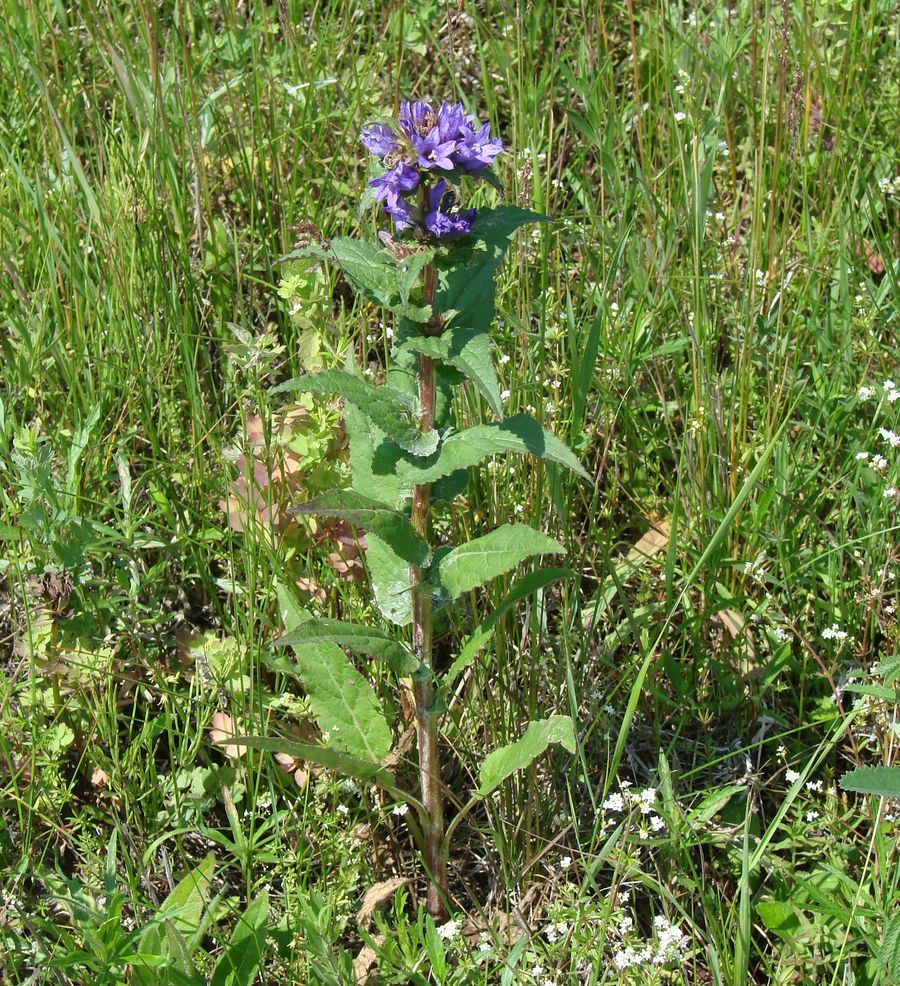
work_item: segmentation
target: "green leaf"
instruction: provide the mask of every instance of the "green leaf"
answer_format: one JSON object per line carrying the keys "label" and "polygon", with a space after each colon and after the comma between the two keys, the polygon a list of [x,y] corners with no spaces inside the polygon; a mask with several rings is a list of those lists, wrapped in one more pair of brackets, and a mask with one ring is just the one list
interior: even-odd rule
{"label": "green leaf", "polygon": [[276,646],[291,646],[300,661],[300,652],[310,648],[317,648],[329,642],[348,649],[357,654],[362,654],[382,660],[397,673],[408,674],[418,669],[418,661],[405,645],[370,627],[327,619],[310,619],[292,632],[279,639]]}
{"label": "green leaf", "polygon": [[480,211],[472,231],[473,247],[467,250],[464,246],[454,252],[454,264],[452,268],[438,270],[438,286],[435,299],[435,310],[440,312],[457,311],[456,323],[484,331],[490,327],[494,316],[496,290],[494,275],[502,261],[511,237],[519,227],[530,222],[545,221],[546,216],[516,207],[504,207],[496,210],[485,209]]}
{"label": "green leaf", "polygon": [[784,901],[771,900],[759,902],[756,906],[757,913],[767,929],[780,935],[793,936],[800,926],[800,921],[793,905]]}
{"label": "green leaf", "polygon": [[485,535],[453,549],[439,560],[437,575],[437,583],[452,599],[505,573],[530,556],[547,553],[562,554],[566,550],[552,538],[526,525],[507,524]]}
{"label": "green leaf", "polygon": [[[573,453],[555,436],[527,414],[519,414],[499,422],[476,426],[450,435],[444,439],[439,451],[423,462],[402,458],[395,466],[398,475],[409,484],[433,482],[458,470],[477,465],[490,455],[506,452],[530,453],[565,466],[583,478],[591,479]],[[380,459],[376,452],[374,459],[376,470]],[[389,467],[382,457],[382,469]]]}
{"label": "green leaf", "polygon": [[538,569],[518,580],[501,603],[476,629],[463,644],[457,656],[443,678],[443,684],[448,687],[464,669],[469,666],[479,653],[493,638],[493,628],[506,613],[521,600],[554,581],[574,577],[575,572],[568,569]]}
{"label": "green leaf", "polygon": [[885,923],[883,942],[878,953],[879,960],[887,972],[889,977],[888,982],[900,982],[900,914],[896,914]]}
{"label": "green leaf", "polygon": [[440,336],[412,336],[404,342],[407,348],[450,364],[466,376],[484,397],[493,411],[499,418],[503,417],[499,386],[491,356],[491,344],[489,334],[482,329],[463,327],[455,324]]}
{"label": "green leaf", "polygon": [[900,767],[878,766],[870,766],[857,768],[844,774],[840,780],[840,785],[843,790],[872,795],[894,798],[900,798]]}
{"label": "green leaf", "polygon": [[[182,878],[163,902],[153,919],[141,933],[138,951],[146,956],[167,957],[180,962],[186,958],[186,951],[183,947],[185,937],[193,935],[200,926],[208,899],[215,867],[215,857],[211,852],[193,869]],[[137,979],[142,982],[158,982],[151,970],[136,968]],[[174,946],[176,954],[171,954]]]}
{"label": "green leaf", "polygon": [[229,743],[268,752],[283,753],[296,759],[304,760],[366,782],[371,782],[396,795],[397,799],[406,801],[414,806],[418,804],[417,799],[410,793],[398,788],[393,774],[377,763],[356,757],[331,747],[299,743],[285,739],[255,736],[229,738]]}
{"label": "green leaf", "polygon": [[365,491],[366,495],[392,508],[397,508],[411,496],[411,483],[399,477],[396,472],[397,464],[404,455],[403,450],[393,442],[362,413],[351,406],[344,408],[344,421],[348,436],[352,482],[355,489]]}
{"label": "green leaf", "polygon": [[279,385],[273,392],[294,391],[339,396],[359,409],[379,428],[404,449],[418,456],[427,456],[434,452],[438,443],[438,435],[436,431],[424,433],[419,430],[416,420],[415,404],[407,396],[384,386],[376,387],[353,375],[335,370],[327,370],[320,373],[298,377]]}
{"label": "green leaf", "polygon": [[374,533],[368,532],[366,539],[366,562],[371,579],[372,589],[376,604],[384,617],[399,626],[406,626],[412,621],[412,587],[409,575],[409,563],[398,555],[390,544]]}
{"label": "green leaf", "polygon": [[299,674],[307,693],[310,706],[319,726],[337,748],[362,760],[379,761],[387,755],[391,745],[391,733],[380,704],[370,684],[351,663],[338,645],[320,625],[335,622],[306,619],[279,641],[280,645],[293,647],[297,663],[270,661],[272,669],[291,674]]}
{"label": "green leaf", "polygon": [[230,940],[214,969],[208,986],[252,986],[258,969],[263,959],[269,909],[268,894],[264,889],[247,907],[244,912],[238,919]]}
{"label": "green leaf", "polygon": [[354,491],[333,490],[325,493],[305,503],[293,507],[289,512],[293,514],[338,517],[377,535],[390,546],[395,553],[408,564],[423,566],[429,562],[430,550],[426,542],[416,534],[409,521],[404,515],[368,497]]}
{"label": "green leaf", "polygon": [[433,255],[430,250],[399,261],[381,246],[370,242],[348,237],[336,237],[323,246],[314,244],[291,256],[315,256],[337,264],[341,268],[352,287],[378,305],[417,321],[426,322],[433,312],[430,306],[421,306],[410,303],[410,292],[420,271]]}
{"label": "green leaf", "polygon": [[575,753],[575,738],[573,722],[569,716],[555,715],[547,719],[534,721],[530,723],[521,737],[512,743],[488,754],[482,763],[479,778],[479,785],[476,794],[481,797],[486,797],[504,780],[515,772],[526,767],[545,751],[551,743],[559,743],[570,753]]}

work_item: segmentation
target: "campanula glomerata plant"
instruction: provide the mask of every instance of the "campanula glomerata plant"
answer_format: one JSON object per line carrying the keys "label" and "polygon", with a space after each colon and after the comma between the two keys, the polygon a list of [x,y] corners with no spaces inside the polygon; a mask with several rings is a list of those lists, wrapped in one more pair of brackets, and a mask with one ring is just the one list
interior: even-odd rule
{"label": "campanula glomerata plant", "polygon": [[[295,657],[277,666],[302,678],[310,707],[328,743],[320,746],[245,736],[244,745],[287,752],[378,786],[413,809],[407,816],[428,876],[427,907],[433,917],[444,919],[450,906],[448,867],[451,834],[469,810],[555,742],[575,752],[572,719],[561,714],[529,723],[517,741],[487,754],[480,767],[478,788],[445,825],[440,743],[442,718],[448,714],[448,694],[465,668],[478,658],[490,661],[491,629],[501,613],[529,593],[570,572],[537,568],[511,587],[500,609],[476,626],[448,669],[438,674],[433,662],[434,613],[534,556],[563,553],[560,543],[525,524],[506,524],[460,545],[435,544],[432,517],[466,492],[468,472],[498,453],[530,453],[589,477],[567,447],[526,413],[504,418],[489,334],[494,316],[496,274],[515,230],[546,217],[514,206],[476,210],[460,204],[475,181],[498,182],[489,167],[503,151],[502,141],[458,103],[403,102],[397,121],[375,122],[363,129],[360,140],[371,156],[372,173],[367,192],[393,224],[375,243],[340,237],[304,248],[300,255],[337,264],[355,290],[394,315],[391,361],[382,386],[371,385],[352,367],[301,376],[277,389],[343,398],[352,478],[352,488],[323,494],[294,508],[297,514],[337,518],[365,531],[366,558],[374,599],[388,629],[313,617],[294,606],[283,606],[287,633],[280,641]],[[389,767],[394,738],[389,722],[403,722],[403,708],[416,731],[419,790],[407,790]],[[402,710],[389,718],[366,677],[346,653],[382,662],[398,675]],[[474,387],[494,417],[490,422],[456,431],[451,413],[453,387]]]}

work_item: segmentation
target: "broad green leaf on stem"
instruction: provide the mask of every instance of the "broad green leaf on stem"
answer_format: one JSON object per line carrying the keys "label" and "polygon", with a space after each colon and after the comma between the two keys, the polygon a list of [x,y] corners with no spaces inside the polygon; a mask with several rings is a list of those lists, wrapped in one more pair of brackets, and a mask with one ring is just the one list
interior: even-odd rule
{"label": "broad green leaf on stem", "polygon": [[524,209],[508,206],[496,210],[486,209],[480,211],[472,231],[473,246],[455,251],[454,267],[438,272],[438,286],[435,299],[435,310],[439,312],[456,311],[455,323],[487,331],[493,321],[495,304],[495,273],[503,259],[510,238],[519,227],[531,222],[546,221],[547,217]]}
{"label": "broad green leaf on stem", "polygon": [[293,391],[339,396],[359,409],[379,428],[403,448],[418,456],[426,456],[434,453],[438,443],[438,432],[421,432],[417,426],[415,404],[408,396],[384,387],[376,387],[353,375],[335,370],[327,370],[320,373],[294,378],[274,388],[274,392]]}
{"label": "broad green leaf on stem", "polygon": [[427,251],[399,261],[380,245],[350,237],[337,237],[322,245],[315,243],[289,256],[295,257],[312,256],[337,264],[341,269],[352,287],[378,305],[416,321],[426,322],[433,312],[431,306],[416,304],[410,301],[410,293],[422,269],[433,256],[433,252]]}
{"label": "broad green leaf on stem", "polygon": [[315,516],[338,517],[379,536],[405,563],[423,566],[428,563],[430,550],[426,542],[416,534],[409,521],[404,515],[383,505],[376,500],[351,490],[333,490],[292,508],[289,513]]}
{"label": "broad green leaf on stem", "polygon": [[407,339],[405,345],[408,349],[448,363],[464,374],[484,397],[493,411],[499,418],[503,417],[499,386],[491,356],[491,344],[489,334],[481,329],[454,325],[439,336],[429,336],[413,335]]}
{"label": "broad green leaf on stem", "polygon": [[[300,663],[300,653],[309,649],[316,649],[329,642],[348,649],[354,653],[366,655],[383,661],[393,670],[400,674],[409,674],[418,669],[418,661],[405,645],[370,627],[327,619],[311,619],[277,641],[276,646],[291,646]],[[307,680],[304,673],[304,685]]]}
{"label": "broad green leaf on stem", "polygon": [[366,760],[379,760],[386,756],[391,744],[391,734],[379,702],[370,684],[356,669],[336,643],[323,642],[296,646],[295,650],[296,668],[305,688],[311,709],[320,728],[334,746],[351,755]]}
{"label": "broad green leaf on stem", "polygon": [[443,684],[448,687],[463,670],[471,664],[478,654],[493,638],[494,627],[507,612],[520,601],[554,581],[575,577],[575,572],[569,569],[539,569],[529,573],[515,583],[501,603],[488,617],[484,619],[463,644],[453,662],[443,678]]}
{"label": "broad green leaf on stem", "polygon": [[900,767],[880,766],[868,766],[857,768],[844,774],[840,779],[840,787],[846,791],[893,798],[900,798]]}
{"label": "broad green leaf on stem", "polygon": [[357,757],[332,747],[312,745],[275,737],[244,736],[233,738],[232,742],[236,745],[273,753],[284,753],[296,759],[300,759],[368,781],[379,783],[385,781],[391,784],[395,782],[393,775],[378,763]]}
{"label": "broad green leaf on stem", "polygon": [[[395,326],[390,363],[385,381],[387,386],[406,395],[416,405],[419,399],[418,384],[419,356],[406,345],[407,341],[421,336],[421,326],[401,317]],[[437,430],[442,433],[450,426],[453,388],[463,382],[464,377],[456,368],[439,362],[434,368],[435,384],[435,406],[434,423]]]}
{"label": "broad green leaf on stem", "polygon": [[518,740],[488,754],[482,763],[479,775],[479,784],[476,794],[481,797],[486,797],[501,783],[515,772],[528,766],[552,744],[560,744],[570,753],[575,753],[575,738],[573,722],[569,716],[555,715],[547,719],[532,721]]}
{"label": "broad green leaf on stem", "polygon": [[[555,436],[527,414],[519,414],[499,422],[476,426],[450,435],[444,439],[438,452],[421,462],[406,458],[397,463],[396,471],[408,484],[432,482],[457,470],[475,466],[491,455],[506,452],[529,453],[563,465],[587,480],[591,478],[570,450]],[[374,469],[379,470],[379,457],[376,451]]]}
{"label": "broad green leaf on stem", "polygon": [[351,406],[344,408],[344,421],[348,436],[350,462],[353,487],[389,507],[398,508],[411,497],[411,483],[397,476],[397,464],[404,455],[403,450],[393,442],[362,413]]}
{"label": "broad green leaf on stem", "polygon": [[370,531],[367,535],[365,557],[371,580],[372,589],[376,604],[384,617],[399,626],[406,626],[412,621],[412,587],[409,575],[409,562],[398,555],[391,545],[377,534]]}
{"label": "broad green leaf on stem", "polygon": [[338,645],[319,624],[335,622],[306,619],[277,643],[293,647],[296,663],[277,663],[273,666],[284,673],[298,674],[302,681],[316,722],[334,746],[348,754],[366,761],[379,761],[387,755],[391,745],[391,733],[380,704],[370,684],[352,664]]}
{"label": "broad green leaf on stem", "polygon": [[453,599],[466,592],[483,584],[515,567],[518,563],[533,555],[548,553],[559,554],[565,553],[565,549],[549,536],[526,525],[504,525],[489,533],[459,546],[442,556],[437,566],[436,584]]}

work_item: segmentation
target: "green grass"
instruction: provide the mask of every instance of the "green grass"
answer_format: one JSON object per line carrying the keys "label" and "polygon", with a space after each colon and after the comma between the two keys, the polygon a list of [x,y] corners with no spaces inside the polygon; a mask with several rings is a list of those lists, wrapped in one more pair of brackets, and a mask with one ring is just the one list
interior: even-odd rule
{"label": "green grass", "polygon": [[[900,131],[900,12],[895,1],[719,4],[616,3],[310,4],[59,4],[6,2],[0,38],[0,720],[0,977],[11,983],[185,982],[131,958],[180,921],[203,983],[243,927],[260,962],[260,981],[353,983],[348,961],[370,942],[383,983],[891,983],[900,980],[896,804],[843,794],[835,782],[847,768],[896,761],[898,699],[874,669],[897,649],[898,504],[899,454],[877,429],[900,432],[900,408],[881,384],[900,377],[900,257],[897,136]],[[468,799],[483,752],[519,736],[527,720],[560,712],[576,716],[579,755],[553,754],[511,781],[458,831],[451,868],[461,934],[443,940],[417,907],[423,888],[406,822],[375,794],[312,772],[301,786],[270,758],[230,759],[209,738],[224,712],[254,732],[307,722],[301,686],[265,666],[280,625],[276,586],[311,578],[319,615],[373,619],[364,582],[344,580],[303,531],[277,538],[258,520],[232,531],[220,504],[250,462],[236,461],[253,426],[272,462],[285,450],[273,385],[298,374],[313,337],[328,363],[354,355],[377,371],[386,354],[381,312],[353,302],[330,275],[277,292],[304,221],[329,234],[373,235],[374,217],[356,210],[366,167],[356,139],[360,126],[408,95],[462,100],[497,124],[509,151],[497,168],[506,199],[551,214],[555,223],[518,239],[499,281],[498,367],[510,412],[530,407],[580,454],[596,485],[519,458],[482,472],[444,523],[451,537],[525,519],[564,539],[577,578],[544,591],[499,622],[493,645],[465,677],[452,712],[446,776],[450,804]],[[335,409],[317,409],[292,435],[300,466],[276,495],[300,499],[344,469]],[[686,945],[678,961],[617,967],[660,940],[654,917],[679,925]],[[410,880],[365,929],[355,921],[367,887],[397,875]],[[657,791],[652,816],[602,807],[624,781]],[[500,599],[499,585],[444,628],[443,656]],[[213,851],[213,881],[183,884],[181,912],[162,902]],[[459,425],[489,419],[474,393],[455,407]],[[848,638],[822,636],[835,623]]]}

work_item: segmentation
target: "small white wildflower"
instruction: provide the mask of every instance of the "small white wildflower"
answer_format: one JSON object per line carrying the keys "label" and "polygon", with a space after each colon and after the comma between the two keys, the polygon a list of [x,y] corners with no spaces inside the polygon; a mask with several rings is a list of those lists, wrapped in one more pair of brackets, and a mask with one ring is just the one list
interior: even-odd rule
{"label": "small white wildflower", "polygon": [[888,378],[883,382],[882,386],[885,391],[889,391],[897,389],[895,383],[892,379]]}
{"label": "small white wildflower", "polygon": [[628,932],[632,930],[634,926],[633,918],[629,915],[625,915],[619,922],[617,926],[617,930],[621,936],[625,936]]}
{"label": "small white wildflower", "polygon": [[863,385],[858,388],[857,395],[858,399],[862,401],[867,401],[876,393],[873,387]]}
{"label": "small white wildflower", "polygon": [[505,389],[500,393],[501,400],[505,401],[508,400],[511,395],[511,391],[509,389]]}
{"label": "small white wildflower", "polygon": [[717,144],[717,152],[726,156],[730,153],[729,148],[727,141],[719,141]]}
{"label": "small white wildflower", "polygon": [[782,642],[788,640],[790,636],[789,632],[782,627],[776,626],[773,630],[773,634],[777,640],[782,641]]}
{"label": "small white wildflower", "polygon": [[885,499],[892,498],[896,498],[900,493],[897,488],[892,486],[888,488],[883,491],[883,496]]}
{"label": "small white wildflower", "polygon": [[790,784],[794,783],[798,780],[800,776],[799,772],[792,769],[788,769],[785,773],[785,780]]}
{"label": "small white wildflower", "polygon": [[336,809],[338,813],[345,816],[349,814],[349,808],[342,803],[337,805]]}
{"label": "small white wildflower", "polygon": [[504,353],[499,357],[499,361],[501,365],[505,365],[509,362],[511,358],[508,353]]}
{"label": "small white wildflower", "polygon": [[723,222],[725,219],[725,213],[717,210],[714,217],[716,221]]}
{"label": "small white wildflower", "polygon": [[766,281],[766,272],[760,268],[755,271],[755,281],[758,286],[763,286]]}
{"label": "small white wildflower", "polygon": [[407,803],[402,803],[394,806],[391,811],[392,814],[398,817],[403,817],[408,813],[409,807]]}
{"label": "small white wildflower", "polygon": [[821,792],[823,788],[823,783],[820,779],[815,781],[808,781],[805,786],[809,791],[814,792]]}
{"label": "small white wildflower", "polygon": [[602,806],[604,811],[620,812],[624,810],[624,799],[622,794],[618,792],[613,792],[607,797]]}
{"label": "small white wildflower", "polygon": [[818,811],[812,810],[806,813],[806,820],[811,823],[819,819],[820,815]]}
{"label": "small white wildflower", "polygon": [[437,928],[438,935],[444,940],[448,940],[456,936],[460,930],[460,922],[456,920],[449,920]]}
{"label": "small white wildflower", "polygon": [[880,471],[887,467],[887,459],[879,454],[872,455],[871,464],[876,471]]}
{"label": "small white wildflower", "polygon": [[886,397],[888,403],[892,404],[896,402],[900,397],[900,390],[894,389],[887,392]]}
{"label": "small white wildflower", "polygon": [[858,461],[867,461],[869,457],[868,452],[862,451],[856,453],[855,458]]}
{"label": "small white wildflower", "polygon": [[536,978],[542,975],[544,971],[544,967],[539,964],[535,964],[531,970],[531,974]]}
{"label": "small white wildflower", "polygon": [[571,867],[572,863],[572,857],[567,855],[562,857],[559,861],[558,865],[561,870],[566,870]]}
{"label": "small white wildflower", "polygon": [[679,111],[674,114],[674,120],[679,123],[684,121],[686,118],[686,112]]}
{"label": "small white wildflower", "polygon": [[665,828],[665,821],[659,816],[653,814],[650,818],[651,829],[655,832],[659,832]]}
{"label": "small white wildflower", "polygon": [[822,638],[825,639],[846,640],[848,635],[847,632],[842,630],[836,622],[830,627],[822,631]]}
{"label": "small white wildflower", "polygon": [[881,427],[879,430],[879,434],[881,438],[895,448],[900,446],[900,436],[891,430]]}

